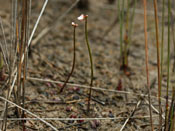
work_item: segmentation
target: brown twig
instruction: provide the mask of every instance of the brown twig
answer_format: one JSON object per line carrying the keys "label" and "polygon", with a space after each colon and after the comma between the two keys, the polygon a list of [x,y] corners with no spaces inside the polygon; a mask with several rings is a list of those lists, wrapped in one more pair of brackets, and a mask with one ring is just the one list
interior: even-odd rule
{"label": "brown twig", "polygon": [[148,51],[147,36],[147,0],[143,0],[144,4],[144,28],[145,34],[144,32],[145,36],[145,56],[146,58],[145,59],[146,67],[147,81],[148,97],[149,103],[150,120],[151,128],[152,131],[155,129],[153,127],[152,116],[151,101],[151,93],[150,88],[149,75],[148,60]]}
{"label": "brown twig", "polygon": [[120,130],[120,131],[124,131],[122,130],[124,129],[126,125],[134,114],[136,110],[139,106],[141,102],[141,100],[139,100],[137,104],[134,108],[130,115],[129,116],[126,120],[121,129]]}
{"label": "brown twig", "polygon": [[160,53],[159,48],[159,36],[158,32],[159,34],[158,29],[158,22],[157,7],[157,0],[154,0],[154,6],[155,18],[155,22],[156,34],[156,38],[157,52],[157,64],[158,78],[158,96],[159,110],[159,114],[160,112],[159,116],[160,114],[159,118],[159,122],[160,126],[159,124],[159,130],[161,130],[162,126],[162,119],[161,115],[162,117],[161,101],[160,96],[161,98],[161,84],[160,69],[160,55],[159,51]]}

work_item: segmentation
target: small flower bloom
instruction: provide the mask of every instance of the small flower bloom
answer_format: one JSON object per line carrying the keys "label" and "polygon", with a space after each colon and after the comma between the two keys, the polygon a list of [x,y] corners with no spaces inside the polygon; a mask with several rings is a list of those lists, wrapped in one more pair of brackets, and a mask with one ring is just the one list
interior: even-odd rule
{"label": "small flower bloom", "polygon": [[87,15],[81,14],[77,19],[81,21],[82,21],[87,17],[89,16]]}
{"label": "small flower bloom", "polygon": [[71,25],[77,27],[79,25],[74,22],[70,23],[73,24]]}
{"label": "small flower bloom", "polygon": [[77,19],[81,21],[84,20],[84,14],[81,14]]}

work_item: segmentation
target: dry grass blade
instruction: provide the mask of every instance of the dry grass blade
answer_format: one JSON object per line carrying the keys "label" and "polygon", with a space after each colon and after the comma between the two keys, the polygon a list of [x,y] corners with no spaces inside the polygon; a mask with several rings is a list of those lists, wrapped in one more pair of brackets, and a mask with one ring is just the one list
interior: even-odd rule
{"label": "dry grass blade", "polygon": [[12,102],[1,96],[0,95],[0,99],[9,103],[24,111],[29,114],[36,118],[44,123],[48,126],[52,128],[53,130],[57,131],[57,128],[56,128],[52,125],[41,118],[29,111],[16,104],[13,102]]}
{"label": "dry grass blade", "polygon": [[[158,114],[160,114],[158,110],[155,108],[153,104],[151,104],[152,109]],[[146,102],[149,106],[149,101],[145,99]],[[162,117],[165,121],[165,117],[162,113]]]}
{"label": "dry grass blade", "polygon": [[123,131],[130,118],[133,116],[136,110],[139,106],[141,102],[141,100],[139,100],[137,104],[130,115],[126,120],[121,129],[119,130],[122,131]]}
{"label": "dry grass blade", "polygon": [[55,28],[55,27],[58,23],[59,22],[65,17],[66,17],[66,16],[77,4],[80,0],[76,0],[62,15],[55,20],[54,21],[50,26],[43,29],[40,33],[32,42],[33,47],[35,45],[36,45],[39,40],[50,31],[54,28]]}
{"label": "dry grass blade", "polygon": [[[36,121],[41,119],[44,120],[49,120],[58,121],[62,121],[77,120],[88,120],[86,121],[91,120],[117,120],[126,119],[129,117],[119,117],[107,118],[101,117],[103,118],[41,118],[35,117],[37,118],[8,118],[7,120],[11,121],[15,121],[28,120],[35,120]],[[150,116],[132,116],[134,117],[130,117],[130,119],[141,119],[150,118]],[[153,115],[154,118],[156,118],[159,116],[157,115]],[[4,120],[0,118],[0,121]]]}
{"label": "dry grass blade", "polygon": [[[30,46],[31,42],[31,41],[38,26],[40,20],[42,16],[42,14],[43,14],[48,2],[48,0],[45,0],[45,1],[42,8],[37,20],[31,34],[28,41],[27,46],[25,49],[25,53],[26,52],[28,47]],[[17,77],[17,73],[15,72],[17,72],[17,68],[16,67],[12,74],[13,75],[14,75],[13,81],[11,82],[13,83],[11,87],[10,86],[10,91],[8,96],[10,97],[11,95],[11,93],[14,87],[14,85],[16,81]],[[21,62],[23,62],[24,58],[24,53],[22,56]]]}
{"label": "dry grass blade", "polygon": [[[102,87],[94,87],[93,85],[92,89],[94,90],[98,90],[108,92],[118,93],[125,94],[130,94],[140,97],[138,96],[144,97],[148,97],[148,95],[140,93],[137,93],[125,91],[121,91],[110,89],[106,89]],[[64,84],[64,82],[51,80],[50,79],[46,79],[31,77],[27,77],[28,80],[38,81],[43,82],[47,82],[60,84]],[[67,83],[67,85],[72,87],[76,86],[74,87],[87,88],[87,89],[91,88],[90,86],[79,84]],[[161,100],[166,101],[166,99],[162,97],[161,96]],[[157,98],[157,96],[149,96],[152,98]],[[167,102],[171,102],[170,100]]]}
{"label": "dry grass blade", "polygon": [[[0,49],[3,56],[3,59],[5,61],[5,63],[9,72],[9,60],[8,60],[7,42],[6,42],[6,37],[5,37],[4,28],[3,28],[2,18],[0,17],[0,26],[2,31],[3,39],[4,39],[4,45],[5,47],[3,47],[2,43],[0,42]],[[5,49],[4,49],[5,48]]]}

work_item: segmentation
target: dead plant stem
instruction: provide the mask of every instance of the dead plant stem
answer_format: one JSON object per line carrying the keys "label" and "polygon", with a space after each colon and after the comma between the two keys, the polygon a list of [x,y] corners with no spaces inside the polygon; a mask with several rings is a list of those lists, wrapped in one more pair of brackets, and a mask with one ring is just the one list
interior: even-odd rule
{"label": "dead plant stem", "polygon": [[160,96],[161,98],[161,84],[160,69],[160,58],[159,43],[159,34],[158,30],[159,32],[158,27],[158,22],[157,7],[157,0],[154,0],[154,7],[155,17],[155,21],[156,35],[156,39],[157,53],[157,69],[158,73],[157,71],[158,75],[158,96],[159,110],[159,114],[160,112],[159,116],[160,114],[159,119],[159,130],[161,131],[162,125],[162,117],[160,116],[162,116],[161,101]]}
{"label": "dead plant stem", "polygon": [[154,130],[152,119],[152,115],[151,102],[151,95],[150,86],[149,75],[148,60],[148,49],[147,34],[147,0],[143,0],[144,4],[144,27],[145,41],[145,56],[146,58],[145,59],[146,67],[147,81],[148,97],[149,103],[150,120],[151,128],[152,131]]}

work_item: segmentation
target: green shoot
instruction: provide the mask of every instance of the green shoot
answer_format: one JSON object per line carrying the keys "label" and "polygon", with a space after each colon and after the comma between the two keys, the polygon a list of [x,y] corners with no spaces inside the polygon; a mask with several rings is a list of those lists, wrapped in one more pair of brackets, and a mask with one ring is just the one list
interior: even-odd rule
{"label": "green shoot", "polygon": [[168,94],[169,89],[170,77],[170,34],[171,36],[170,31],[170,22],[171,8],[171,2],[172,1],[168,0],[168,51],[167,58],[168,62],[167,63],[167,83],[166,96],[166,100],[165,115],[165,130],[167,130],[168,126],[168,110],[169,106],[168,102],[169,92]]}
{"label": "green shoot", "polygon": [[87,28],[88,18],[87,20],[88,16],[89,15],[84,15],[82,14],[79,18],[78,16],[78,20],[82,20],[80,21],[85,20],[85,27],[84,25],[85,31],[85,37],[88,50],[89,54],[90,61],[91,67],[91,79],[89,92],[88,105],[87,110],[89,113],[90,109],[90,105],[91,97],[93,82],[93,62],[91,50],[90,45],[88,39],[88,33]]}

